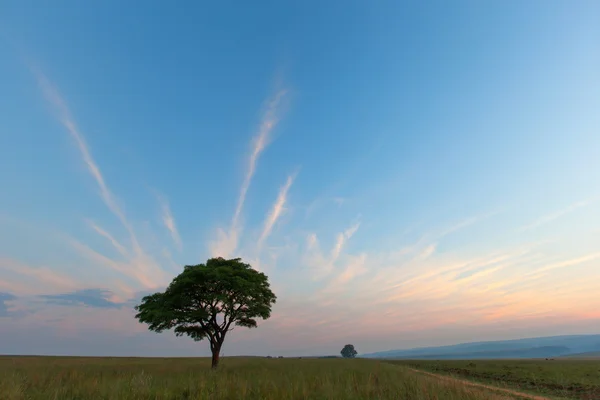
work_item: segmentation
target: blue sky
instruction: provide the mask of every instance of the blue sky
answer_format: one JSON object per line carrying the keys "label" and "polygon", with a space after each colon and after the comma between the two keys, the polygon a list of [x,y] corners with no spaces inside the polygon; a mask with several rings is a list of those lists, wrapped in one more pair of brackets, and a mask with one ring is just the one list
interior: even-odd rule
{"label": "blue sky", "polygon": [[161,289],[187,264],[201,263],[211,256],[238,256],[268,274],[279,300],[270,319],[253,330],[236,330],[227,341],[224,354],[336,354],[345,343],[354,343],[359,352],[527,336],[600,332],[600,248],[600,24],[600,4],[591,1],[469,2],[253,2],[188,3],[177,7],[161,2],[127,3],[108,1],[91,5],[68,0],[50,6],[30,1],[8,1],[0,15],[0,335],[0,353],[108,355],[208,355],[208,346],[166,334],[151,334],[133,318],[132,306],[145,294]]}

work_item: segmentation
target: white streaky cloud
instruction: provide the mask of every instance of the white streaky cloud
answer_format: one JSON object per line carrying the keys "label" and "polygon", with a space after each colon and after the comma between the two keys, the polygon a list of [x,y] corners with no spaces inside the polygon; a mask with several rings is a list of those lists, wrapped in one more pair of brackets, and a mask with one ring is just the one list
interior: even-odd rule
{"label": "white streaky cloud", "polygon": [[313,280],[320,280],[325,278],[331,274],[334,270],[335,265],[340,256],[347,241],[353,236],[360,226],[360,222],[358,222],[349,228],[338,234],[334,245],[329,254],[323,253],[319,247],[319,245],[316,234],[313,233],[308,235],[306,241],[307,251],[302,258],[303,258],[303,263],[309,267]]}
{"label": "white streaky cloud", "polygon": [[471,226],[495,215],[496,215],[501,211],[496,210],[483,214],[481,214],[466,218],[454,225],[444,229],[434,235],[435,239],[439,240],[449,235]]}
{"label": "white streaky cloud", "polygon": [[88,219],[88,223],[92,229],[105,238],[109,241],[118,252],[120,254],[125,258],[129,258],[129,254],[128,250],[111,235],[107,232],[101,228],[92,221]]}
{"label": "white streaky cloud", "polygon": [[236,227],[242,211],[248,189],[256,169],[257,162],[261,154],[270,142],[270,134],[275,127],[279,120],[278,110],[281,102],[286,93],[286,90],[280,90],[269,100],[264,114],[260,124],[258,133],[253,141],[253,148],[248,161],[248,165],[245,177],[241,187],[237,204],[232,223]]}
{"label": "white streaky cloud", "polygon": [[176,225],[175,220],[173,216],[171,211],[170,206],[167,200],[161,196],[159,197],[159,201],[161,205],[162,215],[162,219],[163,223],[169,232],[174,243],[176,247],[179,251],[182,251],[183,247],[181,239],[178,231]]}
{"label": "white streaky cloud", "polygon": [[415,257],[415,260],[422,261],[427,259],[431,257],[434,253],[438,245],[434,244],[430,244],[432,245],[429,245],[420,253]]}
{"label": "white streaky cloud", "polygon": [[252,141],[252,150],[249,157],[245,175],[241,186],[239,195],[229,231],[227,232],[220,227],[217,231],[217,238],[209,243],[209,250],[212,257],[231,257],[235,253],[242,230],[240,220],[247,193],[256,170],[256,166],[262,153],[271,141],[271,133],[276,126],[280,119],[280,110],[282,102],[287,92],[286,90],[279,90],[266,102],[266,108],[262,117],[257,134]]}
{"label": "white streaky cloud", "polygon": [[209,247],[210,253],[212,257],[222,257],[227,259],[233,257],[235,252],[237,248],[239,233],[237,227],[232,227],[229,232],[227,232],[219,227],[217,230],[217,236],[216,240],[210,242]]}
{"label": "white streaky cloud", "polygon": [[139,275],[138,272],[132,269],[128,269],[125,264],[114,260],[96,251],[86,244],[72,238],[69,242],[70,246],[81,255],[91,261],[103,266],[111,269],[140,283],[146,287],[152,287],[153,285],[152,281],[148,279],[143,275]]}
{"label": "white streaky cloud", "polygon": [[339,257],[342,250],[345,244],[354,234],[358,229],[361,223],[357,223],[342,233],[338,234],[337,240],[335,245],[331,253],[331,264],[335,263],[335,262]]}
{"label": "white streaky cloud", "polygon": [[[162,280],[164,274],[152,259],[143,250],[132,227],[108,186],[86,143],[83,135],[79,130],[69,109],[56,87],[38,70],[33,69],[34,73],[45,97],[58,113],[58,118],[76,143],[84,162],[99,188],[101,197],[108,208],[119,220],[129,234],[132,248],[130,259],[131,263],[127,266],[136,270],[129,271],[128,275],[138,277],[140,283],[146,284],[153,281]],[[106,232],[96,229],[97,232],[112,242],[121,253],[125,249]]]}
{"label": "white streaky cloud", "polygon": [[270,234],[275,224],[285,210],[285,206],[287,199],[288,192],[294,181],[297,173],[293,174],[288,176],[286,183],[282,186],[280,190],[277,198],[266,219],[265,220],[263,230],[259,239],[258,244],[259,249]]}
{"label": "white streaky cloud", "polygon": [[343,288],[343,286],[355,278],[366,273],[368,271],[365,266],[367,258],[367,253],[362,253],[357,256],[352,256],[348,257],[349,261],[341,273],[334,278],[323,291],[327,293],[337,292]]}
{"label": "white streaky cloud", "polygon": [[[425,233],[415,243],[405,246],[398,250],[393,251],[390,255],[391,257],[396,258],[415,254],[413,261],[423,261],[433,255],[437,249],[437,243],[449,235],[450,235],[499,213],[499,211],[494,211],[487,213],[466,218],[453,225]],[[408,232],[415,228],[410,228],[405,231]]]}
{"label": "white streaky cloud", "polygon": [[475,280],[479,280],[480,278],[488,276],[493,274],[507,267],[504,265],[497,265],[492,267],[475,272],[468,276],[463,278],[459,278],[455,280],[457,285],[462,284],[467,284]]}
{"label": "white streaky cloud", "polygon": [[[34,292],[33,287],[37,287],[38,291],[43,289],[49,291],[57,291],[74,290],[80,288],[81,284],[70,277],[56,272],[45,266],[34,268],[21,262],[5,258],[0,259],[0,269],[8,271],[21,276],[27,277],[27,285],[20,285],[16,284],[15,287],[25,291],[26,293],[30,293]],[[37,282],[40,285],[35,285],[33,281]]]}
{"label": "white streaky cloud", "polygon": [[340,233],[337,235],[337,239],[331,253],[331,261],[332,263],[336,261],[338,259],[345,242],[346,238],[344,234],[345,233]]}
{"label": "white streaky cloud", "polygon": [[[493,274],[503,270],[505,274],[514,273],[519,265],[527,265],[536,260],[529,251],[519,249],[506,252],[489,254],[482,257],[470,258],[457,257],[449,254],[431,256],[425,259],[418,255],[408,260],[403,257],[370,257],[370,269],[377,271],[371,279],[362,281],[362,288],[372,293],[377,293],[379,298],[387,302],[392,302],[398,300],[422,300],[431,299],[434,295],[444,296],[454,292],[465,292],[465,283],[477,280],[479,284],[475,286],[468,286],[469,293],[484,290],[488,291],[498,287],[494,285],[498,279],[483,280]],[[467,274],[475,276],[466,278]]]}
{"label": "white streaky cloud", "polygon": [[572,204],[565,208],[548,214],[540,217],[535,221],[527,225],[523,226],[518,229],[520,231],[525,231],[533,229],[545,224],[549,223],[565,215],[575,211],[580,208],[587,206],[593,203],[593,200],[583,200]]}
{"label": "white streaky cloud", "polygon": [[318,207],[319,204],[323,202],[324,201],[320,198],[318,198],[314,200],[306,207],[305,213],[305,217],[307,217],[311,214],[312,214],[314,210]]}
{"label": "white streaky cloud", "polygon": [[[456,274],[468,271],[475,267],[482,267],[488,263],[496,263],[508,258],[519,257],[528,254],[537,246],[544,243],[529,243],[516,249],[509,254],[499,253],[494,256],[491,255],[483,260],[476,258],[467,262],[463,259],[451,260],[440,266],[435,266],[437,243],[450,234],[457,231],[498,213],[496,211],[476,217],[468,218],[453,226],[423,235],[416,243],[404,247],[399,250],[379,255],[381,268],[377,268],[378,272],[374,278],[377,286],[381,288],[383,284],[391,288],[402,286],[413,281],[416,277],[423,278],[430,278],[438,274]],[[435,243],[427,242],[427,239],[436,239]],[[417,270],[426,271],[425,273],[416,273]],[[423,268],[423,264],[427,265],[430,268]],[[429,263],[432,258],[434,264]],[[391,286],[387,285],[394,282]]]}
{"label": "white streaky cloud", "polygon": [[66,238],[69,245],[75,249],[78,253],[101,266],[111,269],[134,280],[137,284],[141,284],[144,289],[154,289],[165,285],[167,281],[168,277],[166,273],[158,262],[154,258],[147,254],[139,247],[128,250],[115,239],[110,234],[94,224],[92,228],[102,236],[108,239],[124,259],[124,261],[118,261],[104,255],[94,250],[89,246],[78,241],[72,238]]}
{"label": "white streaky cloud", "polygon": [[55,87],[41,72],[36,71],[35,74],[39,84],[46,98],[58,111],[60,121],[67,130],[76,143],[86,166],[98,185],[101,196],[106,205],[121,222],[130,234],[133,243],[139,247],[137,240],[132,228],[118,204],[112,193],[109,189],[99,168],[92,156],[90,151],[71,114],[66,104]]}
{"label": "white streaky cloud", "polygon": [[[310,272],[301,268],[284,276],[293,283],[308,278],[328,278],[320,283],[312,282],[313,287],[304,296],[311,301],[310,312],[301,309],[296,313],[286,313],[279,303],[271,322],[288,335],[292,335],[308,321],[318,321],[310,326],[325,325],[328,316],[335,315],[326,325],[338,336],[346,333],[356,319],[382,324],[388,335],[396,333],[431,330],[448,325],[472,325],[483,320],[496,324],[520,320],[531,322],[540,315],[555,316],[560,313],[568,316],[574,304],[581,305],[578,314],[597,315],[599,300],[594,297],[593,287],[600,282],[600,273],[593,269],[596,255],[594,250],[557,259],[554,246],[545,241],[511,245],[505,248],[435,252],[435,243],[444,243],[439,235],[428,235],[436,240],[420,241],[417,245],[401,246],[396,250],[370,254],[349,254],[345,236],[357,231],[352,227],[339,235],[344,239],[322,250],[316,234],[308,232],[297,247],[300,253],[289,254],[292,263],[300,259],[300,264],[310,267]],[[544,272],[545,276],[526,275],[526,272],[549,266],[554,268]],[[577,266],[580,276],[576,279],[566,278],[568,269]],[[330,266],[332,252],[339,254],[335,266]],[[466,222],[455,227],[467,226]],[[449,232],[451,228],[437,232]]]}
{"label": "white streaky cloud", "polygon": [[309,217],[315,210],[325,205],[326,203],[331,202],[335,204],[336,206],[340,207],[348,201],[348,199],[343,197],[337,196],[332,197],[319,197],[314,200],[306,207],[305,212],[305,218]]}
{"label": "white streaky cloud", "polygon": [[318,241],[317,237],[315,233],[312,233],[307,236],[307,249],[310,250],[314,249],[317,245],[318,247]]}
{"label": "white streaky cloud", "polygon": [[529,277],[533,275],[537,276],[539,274],[543,273],[557,269],[569,267],[581,264],[598,259],[600,258],[600,252],[596,252],[580,257],[551,264],[535,270],[525,275]]}
{"label": "white streaky cloud", "polygon": [[96,251],[89,246],[74,239],[70,239],[70,244],[79,254],[98,265],[111,269],[133,280],[144,289],[154,289],[163,286],[168,283],[168,276],[152,258],[143,255],[141,256],[136,254],[132,255],[125,261],[116,261]]}

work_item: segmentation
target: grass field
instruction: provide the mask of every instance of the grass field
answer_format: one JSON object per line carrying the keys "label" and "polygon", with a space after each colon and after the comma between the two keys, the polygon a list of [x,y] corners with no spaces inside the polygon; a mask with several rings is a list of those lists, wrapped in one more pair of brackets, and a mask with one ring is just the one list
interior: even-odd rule
{"label": "grass field", "polygon": [[389,361],[395,365],[407,366],[417,369],[442,374],[448,374],[463,379],[486,383],[501,387],[507,387],[532,393],[536,393],[557,398],[596,400],[600,399],[600,360],[554,359],[556,360],[477,360],[473,361],[457,360],[446,360],[440,361],[426,360],[401,360]]}
{"label": "grass field", "polygon": [[210,371],[210,359],[108,358],[27,357],[0,357],[0,399],[5,400],[76,400],[99,399],[111,400],[156,399],[263,399],[267,400],[304,399],[335,399],[480,400],[494,400],[518,398],[450,381],[445,381],[412,372],[404,367],[374,360],[304,359],[223,358],[218,371]]}

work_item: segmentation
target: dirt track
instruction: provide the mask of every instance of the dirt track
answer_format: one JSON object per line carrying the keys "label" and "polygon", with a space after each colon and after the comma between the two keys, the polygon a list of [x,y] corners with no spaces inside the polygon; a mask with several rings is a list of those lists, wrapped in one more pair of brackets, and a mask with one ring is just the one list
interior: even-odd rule
{"label": "dirt track", "polygon": [[407,367],[406,368],[413,372],[437,378],[438,379],[448,381],[459,382],[464,385],[488,389],[498,392],[500,392],[520,397],[524,399],[537,400],[553,400],[547,397],[525,393],[514,390],[474,382],[445,375],[437,374]]}

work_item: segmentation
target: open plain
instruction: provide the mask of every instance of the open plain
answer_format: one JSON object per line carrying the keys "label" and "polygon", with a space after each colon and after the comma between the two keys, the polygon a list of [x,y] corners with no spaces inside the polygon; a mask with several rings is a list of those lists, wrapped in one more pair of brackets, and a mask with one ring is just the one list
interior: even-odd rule
{"label": "open plain", "polygon": [[[109,358],[0,356],[0,399],[5,400],[84,400],[93,399],[118,400],[243,399],[331,399],[490,400],[532,398],[531,394],[538,393],[540,398],[596,399],[600,389],[600,363],[581,361],[477,361],[474,367],[463,361],[426,362],[418,361],[392,361],[357,359],[326,359],[294,358],[270,359],[255,357],[224,357],[218,371],[211,370],[209,358]],[[494,384],[502,388],[511,388],[524,392],[523,396],[504,391],[472,385],[459,379],[447,379],[448,374]],[[442,376],[428,375],[422,372],[434,372]]]}
{"label": "open plain", "polygon": [[550,398],[591,400],[600,399],[600,359],[556,358],[555,359],[515,360],[399,360],[389,361],[395,365],[403,366],[468,381],[477,382],[550,397]]}

